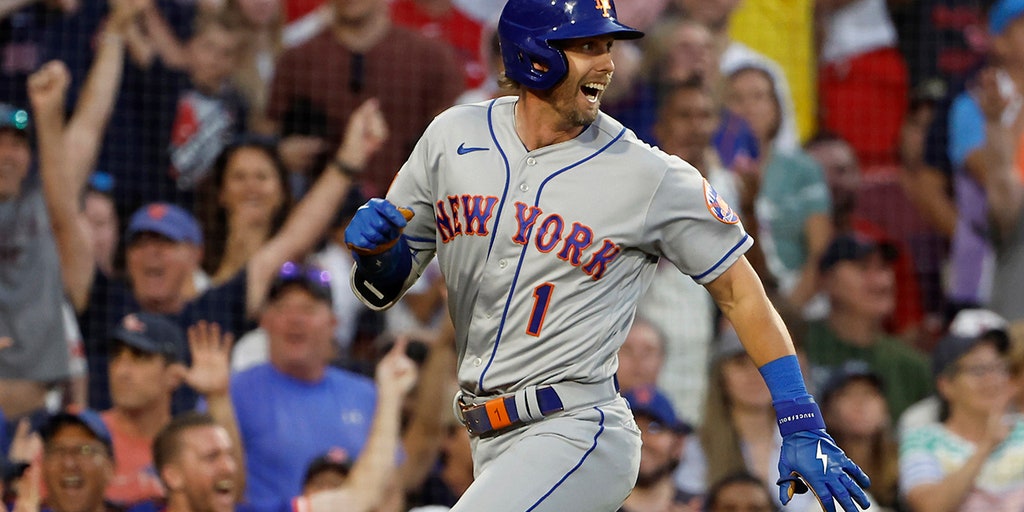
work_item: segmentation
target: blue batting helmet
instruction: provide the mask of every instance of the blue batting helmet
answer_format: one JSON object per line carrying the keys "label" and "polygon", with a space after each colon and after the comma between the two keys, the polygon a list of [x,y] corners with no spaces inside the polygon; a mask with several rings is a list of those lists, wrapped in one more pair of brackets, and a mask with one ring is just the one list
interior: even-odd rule
{"label": "blue batting helmet", "polygon": [[[508,0],[501,14],[498,30],[506,76],[527,87],[544,90],[552,87],[565,77],[568,71],[568,61],[563,51],[551,44],[555,41],[611,34],[617,39],[638,39],[644,34],[617,21],[613,0]],[[540,65],[544,70],[536,69],[535,64]]]}

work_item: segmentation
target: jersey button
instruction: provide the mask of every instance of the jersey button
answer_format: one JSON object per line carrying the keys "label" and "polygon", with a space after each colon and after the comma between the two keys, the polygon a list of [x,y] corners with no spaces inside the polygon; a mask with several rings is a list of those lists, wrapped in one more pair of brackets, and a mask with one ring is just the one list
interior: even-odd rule
{"label": "jersey button", "polygon": [[530,187],[527,184],[523,183],[521,184],[520,184],[519,188],[522,192],[526,192],[528,191]]}
{"label": "jersey button", "polygon": [[474,359],[473,364],[475,367],[479,367],[482,363],[482,359],[478,357],[479,358]]}
{"label": "jersey button", "polygon": [[533,166],[536,165],[537,162],[535,158],[533,157],[528,157],[527,159],[527,163],[529,166]]}
{"label": "jersey button", "polygon": [[500,259],[498,263],[500,268],[504,269],[508,266],[507,260],[503,259]]}

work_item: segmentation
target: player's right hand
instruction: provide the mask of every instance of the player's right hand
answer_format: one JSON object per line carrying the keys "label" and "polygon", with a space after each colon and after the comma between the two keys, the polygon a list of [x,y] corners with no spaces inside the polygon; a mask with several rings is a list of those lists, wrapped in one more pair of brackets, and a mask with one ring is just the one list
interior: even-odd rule
{"label": "player's right hand", "polygon": [[825,511],[836,512],[834,498],[846,512],[858,512],[855,502],[863,509],[869,508],[869,501],[863,489],[870,486],[870,481],[866,474],[837,446],[832,438],[823,430],[803,430],[784,435],[778,468],[781,476],[777,483],[780,487],[780,501],[784,504],[788,503],[794,494],[801,494],[811,490]]}
{"label": "player's right hand", "polygon": [[383,253],[392,247],[396,243],[408,221],[412,218],[414,212],[405,208],[399,208],[384,199],[378,198],[373,198],[357,210],[345,231],[345,242],[349,249],[359,255],[374,255]]}

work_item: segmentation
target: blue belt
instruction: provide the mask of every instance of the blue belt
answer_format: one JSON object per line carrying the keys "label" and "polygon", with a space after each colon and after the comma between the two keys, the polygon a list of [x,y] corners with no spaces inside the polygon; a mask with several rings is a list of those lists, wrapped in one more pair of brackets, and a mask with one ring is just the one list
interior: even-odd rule
{"label": "blue belt", "polygon": [[563,404],[555,389],[550,386],[536,388],[536,402],[539,406],[539,411],[526,411],[521,415],[516,403],[516,398],[514,394],[495,398],[478,405],[461,405],[461,411],[462,419],[470,435],[477,437],[488,437],[529,422],[526,418],[536,418],[540,416],[546,416],[564,409]]}

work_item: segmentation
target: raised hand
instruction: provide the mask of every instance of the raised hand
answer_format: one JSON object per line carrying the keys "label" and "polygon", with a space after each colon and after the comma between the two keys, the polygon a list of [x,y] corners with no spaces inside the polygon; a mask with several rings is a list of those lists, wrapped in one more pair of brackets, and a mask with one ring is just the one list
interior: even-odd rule
{"label": "raised hand", "polygon": [[38,70],[28,77],[27,86],[29,96],[35,116],[41,116],[45,114],[59,114],[63,117],[66,95],[70,82],[70,74],[66,66],[63,62],[55,60],[46,63]]}
{"label": "raised hand", "polygon": [[401,235],[404,228],[413,215],[411,210],[404,208],[399,208],[384,199],[374,198],[359,208],[345,230],[345,241],[350,250],[361,255],[375,255],[383,253],[392,247]]}
{"label": "raised hand", "polygon": [[185,374],[185,380],[188,385],[204,396],[228,394],[230,379],[230,359],[231,349],[234,339],[230,333],[222,333],[219,324],[200,321],[188,328],[188,340],[191,354],[192,364]]}
{"label": "raised hand", "polygon": [[353,169],[362,169],[371,156],[379,150],[388,137],[388,129],[377,99],[369,99],[364,102],[353,112],[348,121],[341,145],[336,154],[337,159]]}
{"label": "raised hand", "polygon": [[375,379],[379,390],[382,395],[397,396],[403,396],[411,390],[417,379],[418,369],[415,363],[406,355],[407,341],[404,337],[399,337],[391,349],[376,366]]}

